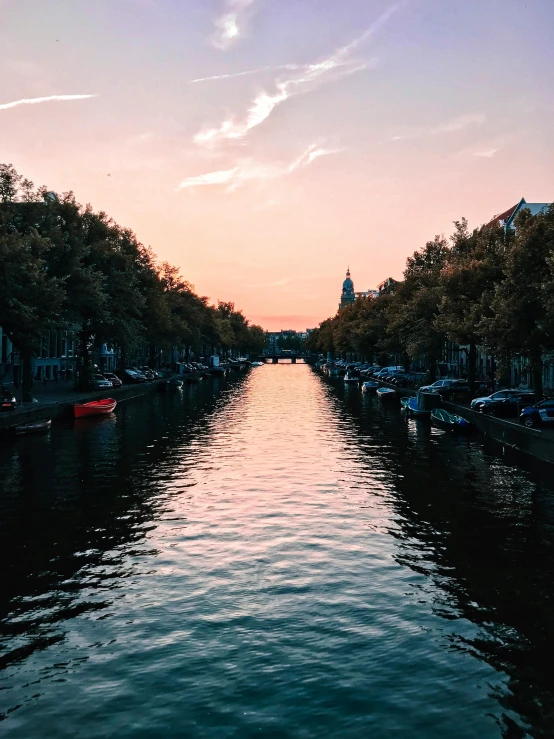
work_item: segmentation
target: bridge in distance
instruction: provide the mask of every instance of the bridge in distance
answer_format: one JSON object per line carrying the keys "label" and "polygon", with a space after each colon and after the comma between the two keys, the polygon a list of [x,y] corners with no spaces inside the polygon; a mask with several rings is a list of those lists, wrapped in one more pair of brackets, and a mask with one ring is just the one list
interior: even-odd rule
{"label": "bridge in distance", "polygon": [[273,353],[260,355],[259,359],[264,362],[276,364],[280,361],[296,364],[298,360],[302,360],[307,364],[315,363],[318,357],[316,354],[299,352],[294,354],[290,353],[278,353],[280,354]]}

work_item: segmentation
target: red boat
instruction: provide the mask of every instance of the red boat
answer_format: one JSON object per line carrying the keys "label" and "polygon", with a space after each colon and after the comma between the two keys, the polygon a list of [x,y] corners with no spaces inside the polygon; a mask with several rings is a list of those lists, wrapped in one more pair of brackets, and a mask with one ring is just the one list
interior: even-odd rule
{"label": "red boat", "polygon": [[117,403],[115,399],[107,398],[109,399],[97,400],[82,404],[74,404],[74,417],[77,418],[84,418],[82,417],[101,415],[111,413],[115,408]]}

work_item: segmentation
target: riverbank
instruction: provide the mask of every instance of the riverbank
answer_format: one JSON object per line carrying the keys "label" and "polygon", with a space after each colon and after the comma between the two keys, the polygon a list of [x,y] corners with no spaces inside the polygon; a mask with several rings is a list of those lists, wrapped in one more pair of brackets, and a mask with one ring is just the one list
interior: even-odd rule
{"label": "riverbank", "polygon": [[[529,456],[547,463],[554,464],[554,429],[529,429],[520,424],[517,419],[513,421],[494,417],[473,411],[466,405],[457,404],[452,402],[442,401],[441,406],[447,410],[462,416],[472,423],[485,438],[500,444],[503,448]],[[382,385],[395,390],[398,397],[405,397],[414,396],[417,390],[401,388],[382,381]]]}
{"label": "riverbank", "polygon": [[447,410],[465,417],[488,439],[492,440],[513,451],[522,453],[548,463],[554,464],[554,433],[549,429],[526,428],[516,420],[512,421],[493,417],[473,411],[468,407],[449,402],[443,401],[442,406]]}
{"label": "riverbank", "polygon": [[118,389],[113,388],[106,392],[90,392],[86,393],[70,390],[64,391],[62,387],[58,392],[50,394],[41,402],[26,403],[14,411],[0,414],[0,431],[8,430],[16,425],[49,418],[53,420],[64,417],[73,416],[73,404],[78,403],[83,403],[112,397],[116,399],[118,403],[134,398],[144,396],[157,391],[164,390],[166,385],[167,379],[162,379],[151,382],[133,385],[125,385]]}

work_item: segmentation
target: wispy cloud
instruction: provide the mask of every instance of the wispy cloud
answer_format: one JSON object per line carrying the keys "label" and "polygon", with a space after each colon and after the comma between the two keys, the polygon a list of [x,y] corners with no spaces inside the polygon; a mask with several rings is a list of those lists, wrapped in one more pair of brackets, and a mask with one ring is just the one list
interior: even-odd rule
{"label": "wispy cloud", "polygon": [[182,181],[177,189],[189,189],[201,186],[212,185],[220,185],[229,184],[241,170],[240,166],[229,170],[223,170],[186,178],[186,179]]}
{"label": "wispy cloud", "polygon": [[486,115],[479,113],[470,113],[454,118],[437,125],[424,128],[415,128],[391,137],[391,141],[397,141],[413,139],[422,137],[461,132],[470,127],[483,125],[486,121]]}
{"label": "wispy cloud", "polygon": [[483,125],[486,121],[485,115],[481,114],[466,114],[453,119],[442,124],[434,128],[431,128],[429,132],[431,134],[449,133],[462,131],[474,125]]}
{"label": "wispy cloud", "polygon": [[212,42],[215,47],[221,50],[226,50],[236,42],[243,34],[243,22],[245,14],[250,7],[254,4],[255,0],[226,0],[224,12],[216,19],[214,24],[216,29],[212,38]]}
{"label": "wispy cloud", "polygon": [[70,101],[86,99],[97,97],[97,95],[89,94],[77,94],[75,95],[54,95],[45,97],[29,98],[21,99],[7,103],[0,104],[0,110],[8,110],[23,105],[33,105],[55,101]]}
{"label": "wispy cloud", "polygon": [[272,163],[260,163],[247,159],[232,169],[222,170],[185,178],[178,186],[176,190],[193,189],[201,186],[228,185],[228,193],[251,181],[258,181],[275,179],[290,175],[297,170],[307,167],[320,157],[341,152],[341,149],[325,149],[313,144],[288,165]]}
{"label": "wispy cloud", "polygon": [[200,131],[194,138],[195,143],[203,145],[213,145],[223,140],[234,140],[241,139],[253,129],[265,121],[277,106],[294,96],[312,91],[318,86],[332,79],[336,80],[367,68],[369,62],[353,58],[353,53],[373,35],[382,28],[392,15],[402,7],[404,3],[399,3],[392,6],[375,21],[364,33],[347,45],[337,49],[328,57],[318,62],[301,67],[296,74],[289,75],[286,79],[275,80],[275,90],[271,94],[263,90],[254,98],[243,119],[238,120],[234,117],[224,120],[220,125]]}
{"label": "wispy cloud", "polygon": [[495,136],[491,138],[486,138],[472,142],[454,154],[454,156],[467,157],[483,159],[491,159],[510,147],[514,147],[516,143],[521,137],[517,130],[512,132]]}
{"label": "wispy cloud", "polygon": [[473,152],[473,155],[478,157],[487,158],[491,158],[495,156],[498,152],[500,150],[497,148],[492,148],[490,149],[478,151]]}
{"label": "wispy cloud", "polygon": [[206,82],[224,80],[259,74],[270,72],[285,70],[295,70],[304,69],[306,65],[292,64],[285,64],[281,65],[269,66],[239,72],[216,75],[206,77],[196,78],[189,81],[189,84],[194,84]]}

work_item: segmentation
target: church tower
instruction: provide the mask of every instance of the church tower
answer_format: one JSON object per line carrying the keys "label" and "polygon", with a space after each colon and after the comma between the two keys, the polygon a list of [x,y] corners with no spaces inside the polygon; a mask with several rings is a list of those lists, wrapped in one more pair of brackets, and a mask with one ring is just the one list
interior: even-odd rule
{"label": "church tower", "polygon": [[348,267],[346,274],[346,278],[343,283],[341,298],[339,306],[339,310],[343,308],[347,305],[352,305],[355,301],[354,285],[350,275],[350,271]]}

